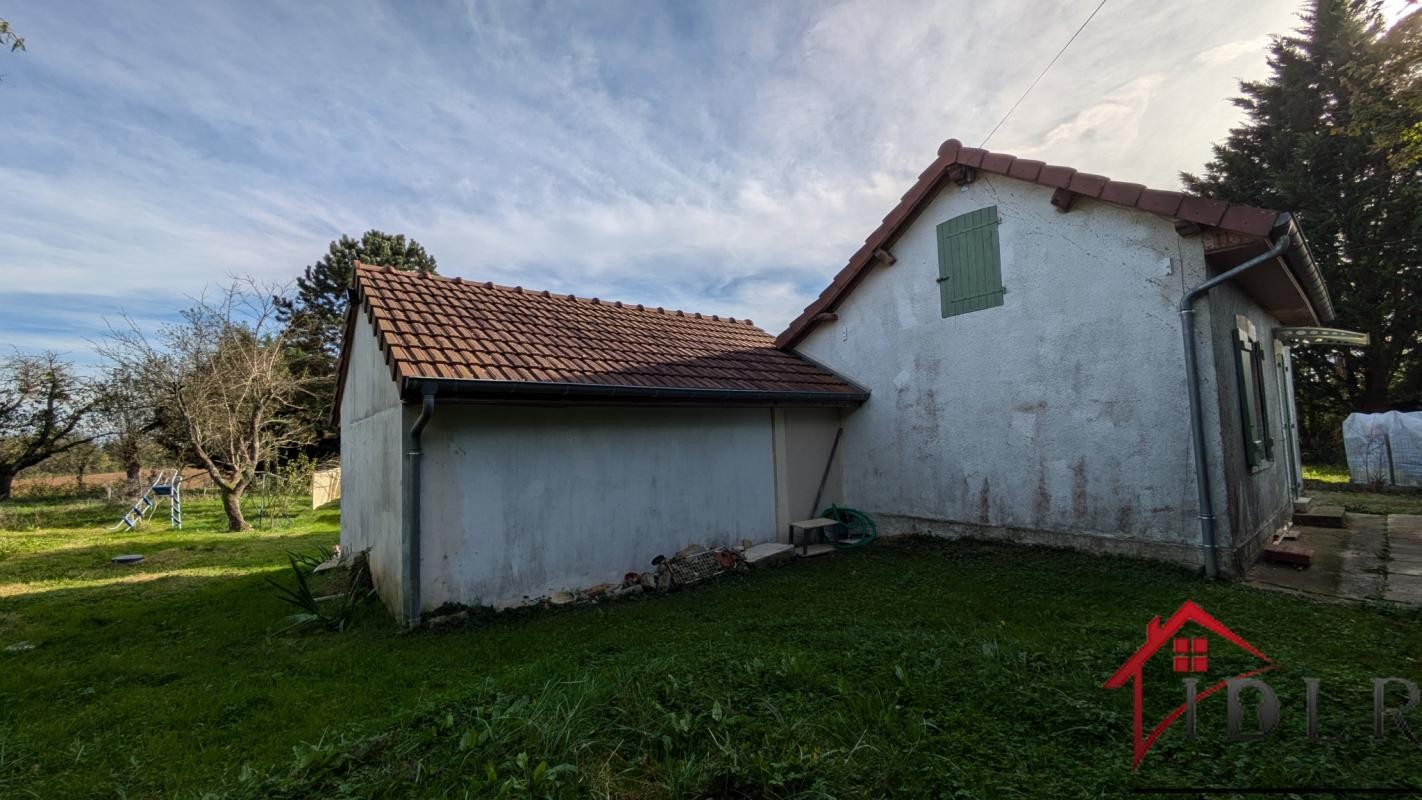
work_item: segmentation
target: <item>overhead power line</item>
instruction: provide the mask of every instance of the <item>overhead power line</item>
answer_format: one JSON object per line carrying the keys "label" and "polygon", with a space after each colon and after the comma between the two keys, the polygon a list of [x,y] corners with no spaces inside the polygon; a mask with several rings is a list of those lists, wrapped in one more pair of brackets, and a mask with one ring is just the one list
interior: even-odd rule
{"label": "overhead power line", "polygon": [[1092,12],[1036,77],[1018,99],[982,141],[978,147],[983,147],[1006,121],[1021,103],[1087,26],[1106,3],[1107,0],[1102,0]]}

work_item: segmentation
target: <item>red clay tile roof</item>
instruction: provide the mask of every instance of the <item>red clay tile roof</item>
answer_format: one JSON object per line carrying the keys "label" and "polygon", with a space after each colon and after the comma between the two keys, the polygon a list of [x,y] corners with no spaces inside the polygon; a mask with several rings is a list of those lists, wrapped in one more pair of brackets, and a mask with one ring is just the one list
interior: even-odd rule
{"label": "red clay tile roof", "polygon": [[701,399],[792,402],[798,400],[852,404],[868,397],[864,390],[795,355],[776,349],[772,337],[746,320],[591,299],[363,265],[356,266],[349,329],[362,313],[373,327],[394,379],[404,388],[419,379],[449,380],[452,391],[477,388],[502,394],[522,387],[547,395],[548,385],[573,388],[568,394],[587,394],[578,388],[601,387],[600,394],[643,399]]}
{"label": "red clay tile roof", "polygon": [[935,195],[936,191],[957,167],[967,167],[1073,192],[1083,196],[1155,214],[1256,237],[1268,236],[1281,219],[1280,212],[1176,192],[1155,190],[1137,184],[1121,182],[1070,168],[964,146],[956,139],[949,139],[940,146],[937,158],[923,173],[825,290],[776,338],[776,346],[789,349],[801,340],[816,323],[816,315],[833,310],[874,262],[874,251],[888,248]]}

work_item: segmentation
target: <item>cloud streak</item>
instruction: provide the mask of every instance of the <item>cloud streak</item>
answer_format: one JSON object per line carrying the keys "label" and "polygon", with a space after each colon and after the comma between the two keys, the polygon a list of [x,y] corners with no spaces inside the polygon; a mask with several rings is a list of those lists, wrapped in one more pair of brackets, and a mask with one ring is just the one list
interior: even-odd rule
{"label": "cloud streak", "polygon": [[[0,285],[5,286],[0,342],[29,347],[81,342],[123,301],[143,297],[155,320],[184,306],[184,298],[239,272],[270,280],[294,277],[336,237],[375,228],[404,233],[423,242],[449,274],[752,318],[774,333],[817,294],[950,135],[976,144],[1089,10],[1069,3],[896,4],[892,14],[870,1],[833,4],[710,2],[701,5],[460,3],[140,4],[104,19],[87,6],[62,0],[26,9],[10,21],[28,34],[30,52],[3,59],[6,118],[0,161]],[[1180,169],[1197,169],[1238,114],[1226,101],[1238,78],[1263,74],[1262,37],[1294,26],[1290,3],[1201,3],[1197,15],[1230,17],[1230,29],[1184,24],[1172,9],[1124,1],[1108,5],[992,141],[993,147],[1170,188]]]}

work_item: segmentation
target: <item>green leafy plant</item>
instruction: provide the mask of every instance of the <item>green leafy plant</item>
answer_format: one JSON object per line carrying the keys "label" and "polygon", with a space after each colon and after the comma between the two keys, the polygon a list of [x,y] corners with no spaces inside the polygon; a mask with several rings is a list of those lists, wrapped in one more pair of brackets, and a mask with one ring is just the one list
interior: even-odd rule
{"label": "green leafy plant", "polygon": [[297,611],[285,618],[286,625],[282,632],[303,628],[318,628],[331,631],[342,631],[350,624],[360,606],[370,600],[375,594],[364,553],[358,554],[347,569],[346,582],[342,590],[333,594],[319,595],[313,585],[316,568],[334,557],[333,552],[324,547],[316,547],[312,551],[301,553],[288,551],[287,556],[291,571],[295,579],[295,587],[290,587],[269,578],[267,582],[275,588],[280,599],[296,607]]}

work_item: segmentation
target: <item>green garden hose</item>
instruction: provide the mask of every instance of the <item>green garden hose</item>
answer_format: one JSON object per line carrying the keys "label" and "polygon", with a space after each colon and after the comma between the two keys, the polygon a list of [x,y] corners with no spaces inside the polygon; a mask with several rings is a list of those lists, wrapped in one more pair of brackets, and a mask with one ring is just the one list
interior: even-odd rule
{"label": "green garden hose", "polygon": [[847,528],[847,535],[841,540],[830,540],[831,544],[837,548],[845,549],[867,545],[877,538],[877,526],[869,516],[855,509],[833,505],[821,512],[822,517],[841,523]]}

